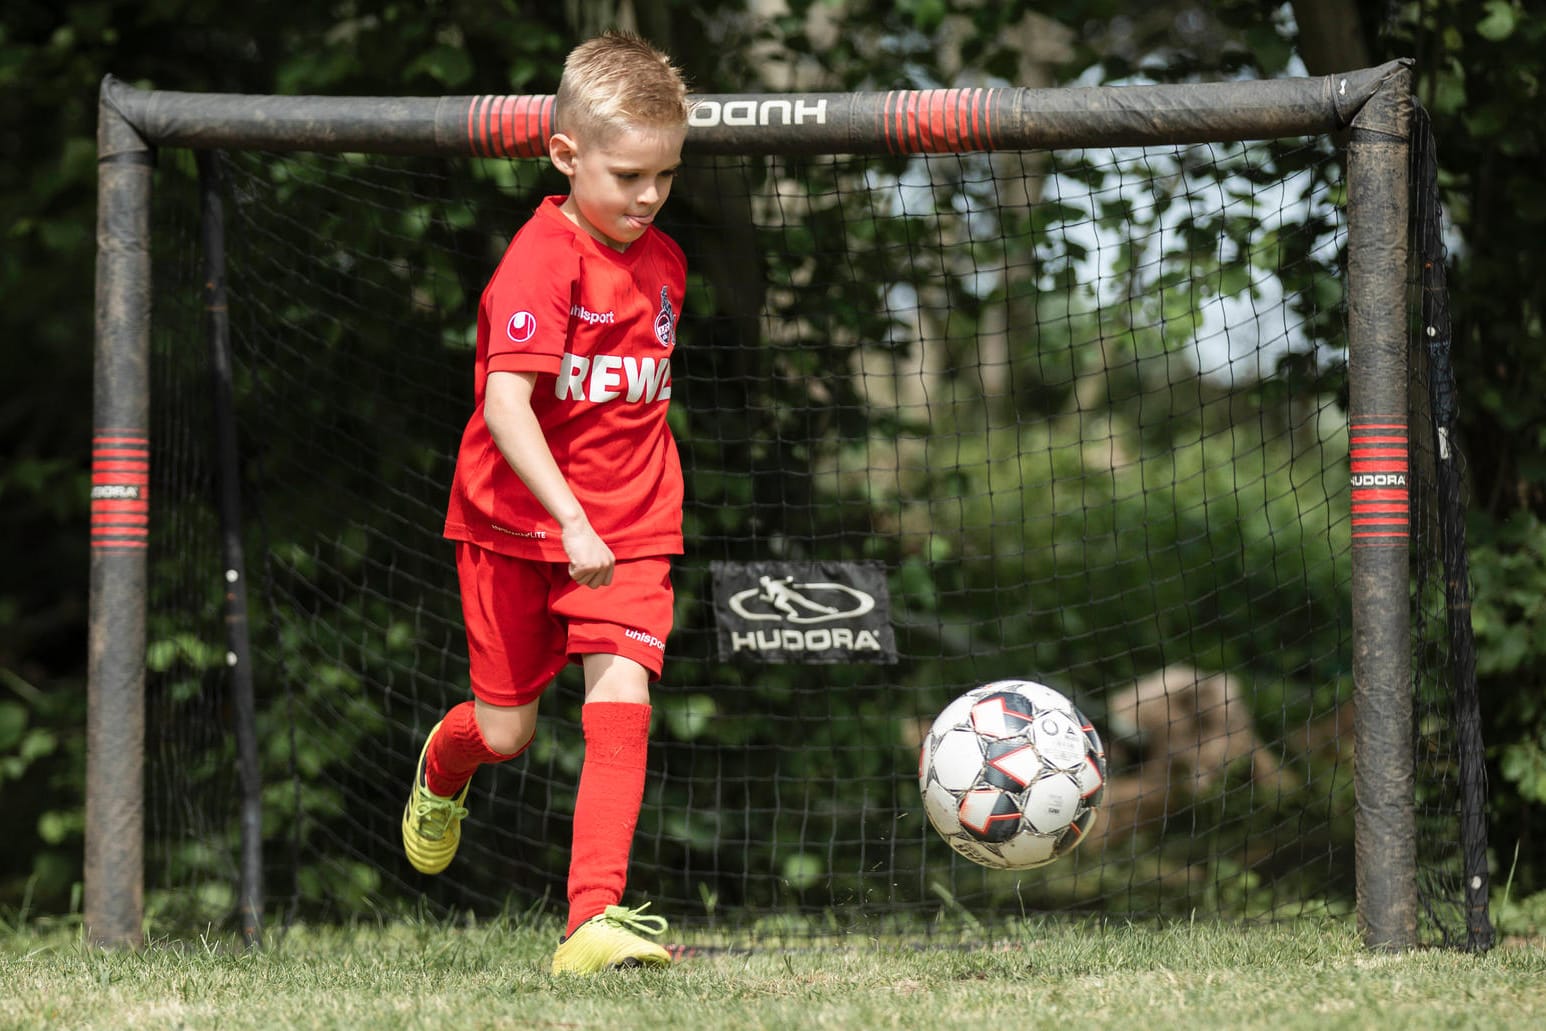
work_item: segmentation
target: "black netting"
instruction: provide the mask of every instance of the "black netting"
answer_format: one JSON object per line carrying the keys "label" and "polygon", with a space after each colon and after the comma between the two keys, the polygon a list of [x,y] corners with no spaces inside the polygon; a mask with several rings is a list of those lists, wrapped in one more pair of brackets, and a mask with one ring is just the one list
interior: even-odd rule
{"label": "black netting", "polygon": [[[854,928],[916,935],[1047,912],[1281,918],[1354,909],[1350,585],[1341,160],[1329,142],[916,158],[691,158],[661,221],[689,254],[689,289],[673,366],[673,418],[687,474],[687,556],[676,565],[677,621],[655,707],[650,773],[628,890],[684,928],[760,937]],[[423,879],[401,857],[397,822],[424,732],[469,690],[451,547],[440,535],[457,441],[470,409],[476,300],[504,245],[540,197],[564,186],[544,163],[231,154],[223,159],[229,290],[263,790],[268,915],[334,918],[416,906],[487,913],[563,900],[569,818],[581,754],[578,681],[571,670],[549,692],[534,747],[511,766],[478,772],[461,853],[446,875]],[[157,283],[149,813],[153,916],[198,926],[235,906],[238,830],[208,383],[190,162],[171,156],[160,174]],[[1072,856],[1033,872],[988,872],[953,854],[923,819],[916,778],[919,739],[937,712],[964,689],[1002,676],[1041,679],[1067,692],[1101,730],[1112,759],[1101,820]],[[862,559],[886,570],[899,658],[895,664],[785,665],[719,658],[709,580],[713,561]],[[1459,935],[1455,743],[1441,574],[1419,574],[1414,595],[1420,728],[1422,886],[1430,936]]]}

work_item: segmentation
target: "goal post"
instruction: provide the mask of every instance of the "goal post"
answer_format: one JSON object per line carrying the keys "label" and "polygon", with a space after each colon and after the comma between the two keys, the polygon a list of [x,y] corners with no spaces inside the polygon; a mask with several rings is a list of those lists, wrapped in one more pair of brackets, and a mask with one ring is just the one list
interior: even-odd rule
{"label": "goal post", "polygon": [[114,945],[141,941],[143,914],[143,801],[146,556],[149,527],[149,431],[150,200],[154,165],[147,142],[129,122],[109,112],[105,90],[98,135],[98,203],[93,420],[84,890],[85,923],[92,938]]}
{"label": "goal post", "polygon": [[1411,105],[1410,88],[1375,93],[1353,121],[1348,149],[1348,218],[1349,446],[1351,479],[1353,583],[1352,598],[1359,912],[1369,945],[1404,947],[1416,942],[1417,910],[1410,639],[1408,610],[1410,521],[1407,324],[1390,316],[1405,309],[1409,262],[1408,217]]}
{"label": "goal post", "polygon": [[[1420,914],[1415,808],[1409,454],[1433,445],[1412,439],[1409,356],[1411,85],[1407,62],[1316,78],[1204,84],[1043,89],[983,88],[836,94],[696,95],[685,150],[687,155],[910,155],[1200,144],[1346,134],[1346,295],[1350,585],[1355,738],[1357,913],[1370,947],[1406,948],[1418,943]],[[540,158],[555,120],[552,96],[368,98],[225,95],[141,90],[108,76],[101,88],[87,744],[84,917],[90,940],[111,945],[140,945],[144,926],[146,614],[152,471],[159,450],[151,432],[152,196],[159,150],[300,152],[465,158]],[[244,781],[257,778],[251,728],[238,732]],[[243,892],[240,921],[251,935],[261,921],[261,900]],[[241,852],[243,879],[261,882],[261,864],[249,841]],[[244,587],[238,552],[224,555],[226,582]],[[253,834],[260,823],[248,799],[239,822]],[[219,307],[225,298],[212,291],[204,303]]]}

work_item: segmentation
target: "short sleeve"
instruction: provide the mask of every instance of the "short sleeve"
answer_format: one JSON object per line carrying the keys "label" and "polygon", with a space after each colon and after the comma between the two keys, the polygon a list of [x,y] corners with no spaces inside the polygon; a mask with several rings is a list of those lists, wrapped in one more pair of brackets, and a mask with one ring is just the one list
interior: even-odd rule
{"label": "short sleeve", "polygon": [[489,325],[488,371],[524,371],[555,374],[561,366],[575,290],[580,279],[580,258],[567,241],[547,234],[521,234],[512,245],[511,251],[492,277],[484,298]]}

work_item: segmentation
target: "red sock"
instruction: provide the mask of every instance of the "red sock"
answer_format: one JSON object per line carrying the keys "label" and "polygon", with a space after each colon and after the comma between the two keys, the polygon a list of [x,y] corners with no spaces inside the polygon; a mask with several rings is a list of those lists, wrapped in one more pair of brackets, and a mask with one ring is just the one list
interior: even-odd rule
{"label": "red sock", "polygon": [[475,702],[467,701],[452,708],[444,718],[432,739],[425,760],[425,784],[431,792],[442,797],[454,797],[469,780],[479,765],[507,761],[521,754],[525,747],[508,755],[495,752],[487,746],[476,720]]}
{"label": "red sock", "polygon": [[628,862],[643,795],[651,707],[645,703],[595,702],[583,705],[582,718],[586,749],[575,803],[572,852],[568,882],[569,917],[567,933],[572,933],[585,921],[620,902],[626,882]]}

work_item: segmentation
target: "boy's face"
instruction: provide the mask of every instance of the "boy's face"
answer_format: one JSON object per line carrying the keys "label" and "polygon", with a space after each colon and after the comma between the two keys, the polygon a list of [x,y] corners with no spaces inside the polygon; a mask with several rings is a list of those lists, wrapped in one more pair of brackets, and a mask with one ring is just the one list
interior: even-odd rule
{"label": "boy's face", "polygon": [[550,139],[549,153],[554,165],[570,179],[570,193],[561,208],[570,219],[600,242],[620,251],[643,235],[668,196],[679,164],[685,129],[647,130],[624,129],[605,137],[579,139],[559,132]]}

